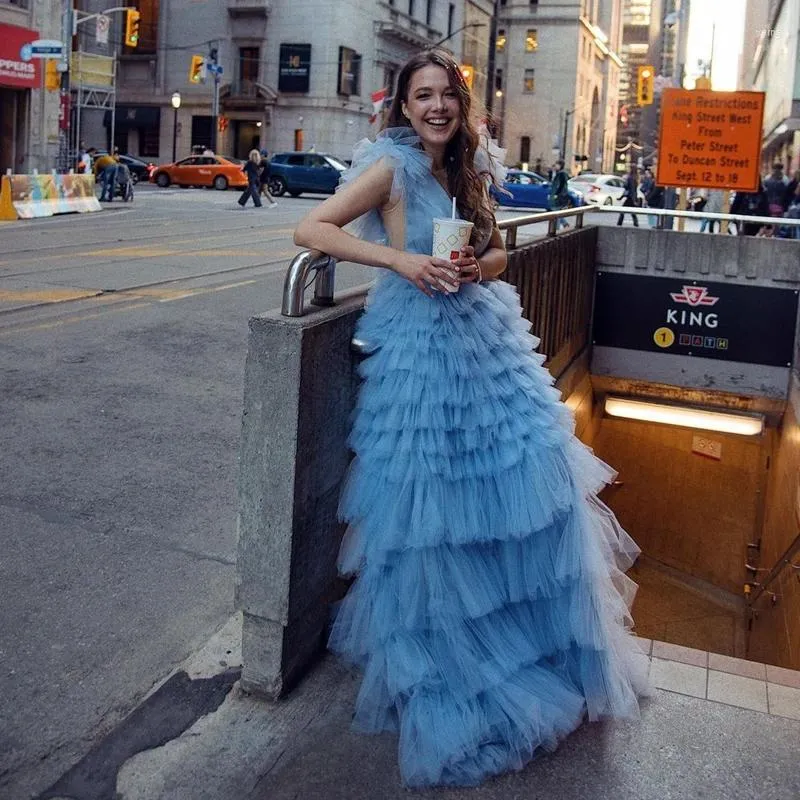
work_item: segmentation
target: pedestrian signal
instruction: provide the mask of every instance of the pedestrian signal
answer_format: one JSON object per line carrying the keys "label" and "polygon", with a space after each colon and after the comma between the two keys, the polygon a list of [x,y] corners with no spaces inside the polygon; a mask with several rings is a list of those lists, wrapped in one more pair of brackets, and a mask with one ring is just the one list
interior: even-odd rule
{"label": "pedestrian signal", "polygon": [[461,69],[461,73],[468,88],[472,90],[474,78],[474,68],[469,65],[462,65],[460,69]]}
{"label": "pedestrian signal", "polygon": [[653,65],[638,66],[637,101],[640,106],[648,105],[654,103],[654,87],[655,71]]}
{"label": "pedestrian signal", "polygon": [[61,85],[61,75],[58,69],[58,62],[54,59],[46,59],[45,86],[46,89],[52,91],[59,90]]}
{"label": "pedestrian signal", "polygon": [[192,56],[189,74],[189,82],[197,84],[205,82],[206,76],[206,59],[204,55],[196,54]]}
{"label": "pedestrian signal", "polygon": [[127,8],[126,13],[125,44],[130,47],[137,47],[139,40],[139,27],[141,14],[136,8]]}

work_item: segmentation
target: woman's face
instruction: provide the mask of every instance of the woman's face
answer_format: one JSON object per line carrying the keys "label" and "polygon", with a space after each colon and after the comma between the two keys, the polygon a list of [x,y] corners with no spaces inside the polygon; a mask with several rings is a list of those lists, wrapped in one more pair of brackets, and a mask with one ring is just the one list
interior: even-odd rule
{"label": "woman's face", "polygon": [[415,131],[419,135],[426,150],[433,152],[443,152],[446,145],[455,134],[461,125],[461,109],[457,91],[451,86],[447,71],[438,65],[426,65],[412,74],[409,84],[406,101],[403,105],[403,112],[407,117]]}

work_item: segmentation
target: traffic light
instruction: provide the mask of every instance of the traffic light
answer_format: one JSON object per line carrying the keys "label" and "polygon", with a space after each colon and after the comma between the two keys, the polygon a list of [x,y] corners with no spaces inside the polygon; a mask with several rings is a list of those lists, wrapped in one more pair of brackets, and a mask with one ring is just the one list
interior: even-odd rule
{"label": "traffic light", "polygon": [[473,86],[474,76],[474,68],[469,65],[462,65],[460,69],[465,82],[468,88],[471,90]]}
{"label": "traffic light", "polygon": [[130,47],[138,47],[139,38],[140,12],[134,8],[127,8],[126,13],[125,44]]}
{"label": "traffic light", "polygon": [[637,101],[640,106],[648,105],[654,103],[654,85],[655,71],[653,65],[643,65],[638,67],[637,97]]}
{"label": "traffic light", "polygon": [[197,84],[204,83],[206,78],[206,56],[199,54],[192,55],[190,70],[189,71],[189,82]]}
{"label": "traffic light", "polygon": [[59,90],[61,86],[61,74],[58,70],[58,61],[55,59],[47,59],[46,62],[45,83],[45,87],[47,90],[54,91]]}

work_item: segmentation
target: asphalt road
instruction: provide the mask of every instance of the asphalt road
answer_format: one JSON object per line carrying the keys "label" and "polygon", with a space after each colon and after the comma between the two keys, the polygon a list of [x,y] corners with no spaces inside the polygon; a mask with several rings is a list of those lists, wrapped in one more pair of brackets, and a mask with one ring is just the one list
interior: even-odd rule
{"label": "asphalt road", "polygon": [[[285,269],[296,249],[290,239],[295,224],[319,198],[282,198],[278,209],[239,209],[234,192],[138,187],[132,205],[115,201],[100,213],[0,224],[0,438],[0,746],[0,799],[17,800],[38,796],[119,725],[149,691],[220,628],[233,611],[237,458],[248,317],[279,305]],[[339,265],[336,290],[365,283],[371,276],[368,268]],[[537,224],[518,240],[543,234],[546,226]],[[503,211],[501,219],[521,212]]]}
{"label": "asphalt road", "polygon": [[[296,249],[290,240],[294,224],[318,199],[287,199],[275,210],[238,209],[233,192],[141,189],[132,205],[114,202],[101,213],[0,224],[0,438],[0,732],[0,799],[20,800],[40,794],[120,722],[155,684],[208,639],[232,614],[235,543],[236,472],[248,317],[279,305],[285,269]],[[370,270],[342,265],[337,274],[337,289],[366,282]]]}

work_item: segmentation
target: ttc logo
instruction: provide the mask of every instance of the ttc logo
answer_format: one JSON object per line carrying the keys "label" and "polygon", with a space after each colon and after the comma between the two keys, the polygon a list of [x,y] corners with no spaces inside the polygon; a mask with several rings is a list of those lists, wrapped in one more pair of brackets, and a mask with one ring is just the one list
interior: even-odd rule
{"label": "ttc logo", "polygon": [[707,287],[695,286],[682,286],[682,293],[670,293],[673,301],[677,303],[685,303],[692,307],[705,306],[714,306],[720,298],[709,295]]}

